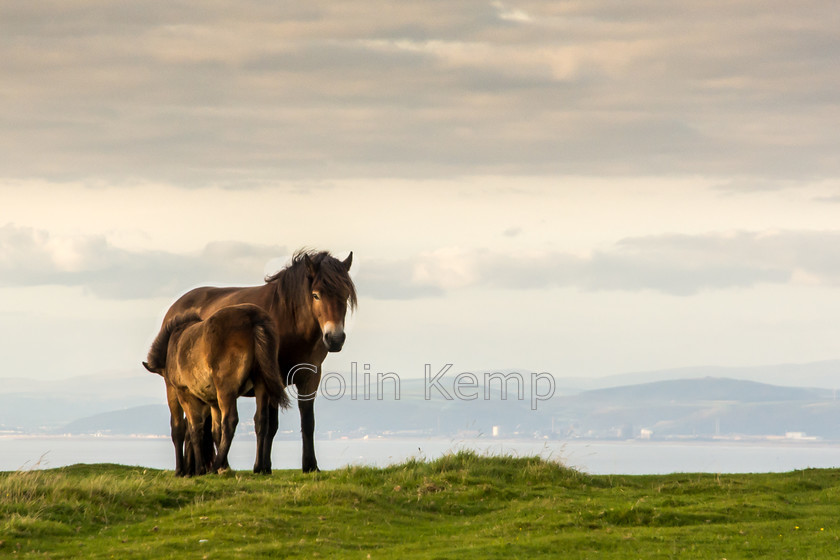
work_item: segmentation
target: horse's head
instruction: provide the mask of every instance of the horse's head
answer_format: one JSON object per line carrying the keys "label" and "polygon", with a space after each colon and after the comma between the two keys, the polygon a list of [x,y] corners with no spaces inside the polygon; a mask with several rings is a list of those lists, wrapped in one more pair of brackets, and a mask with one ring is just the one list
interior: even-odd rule
{"label": "horse's head", "polygon": [[303,258],[310,283],[310,300],[311,310],[321,329],[322,340],[329,352],[337,352],[341,350],[346,337],[344,325],[348,304],[352,309],[356,304],[355,288],[349,274],[353,254],[352,253],[342,262],[326,253],[318,254],[311,258],[307,253]]}

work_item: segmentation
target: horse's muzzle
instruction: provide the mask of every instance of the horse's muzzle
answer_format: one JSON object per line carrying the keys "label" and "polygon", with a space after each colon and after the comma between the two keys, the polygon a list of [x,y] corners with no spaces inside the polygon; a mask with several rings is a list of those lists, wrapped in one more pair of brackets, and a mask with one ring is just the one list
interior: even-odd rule
{"label": "horse's muzzle", "polygon": [[337,352],[341,350],[343,346],[344,342],[346,338],[346,334],[342,331],[338,332],[331,332],[325,333],[323,339],[326,346],[329,352]]}

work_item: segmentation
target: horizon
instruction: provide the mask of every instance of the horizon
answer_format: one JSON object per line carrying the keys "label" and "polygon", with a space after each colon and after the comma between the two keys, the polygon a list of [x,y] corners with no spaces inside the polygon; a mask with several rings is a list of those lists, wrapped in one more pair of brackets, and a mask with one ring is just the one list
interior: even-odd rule
{"label": "horizon", "polygon": [[[712,365],[703,365],[610,373],[599,376],[569,376],[523,368],[504,367],[500,368],[461,368],[449,363],[443,364],[435,373],[434,364],[423,364],[424,374],[408,376],[394,371],[377,370],[373,364],[352,362],[345,368],[324,368],[323,377],[338,376],[346,381],[358,378],[359,366],[363,367],[362,375],[383,376],[387,379],[395,378],[400,382],[407,381],[428,383],[436,377],[449,379],[464,374],[486,377],[495,374],[515,374],[523,376],[547,375],[558,381],[582,382],[581,388],[590,384],[601,387],[619,387],[610,382],[638,378],[657,378],[653,381],[643,381],[638,383],[709,378],[756,382],[774,386],[832,389],[830,384],[816,386],[807,384],[809,377],[800,375],[790,379],[790,384],[780,382],[778,370],[809,370],[823,366],[840,367],[840,358],[810,362],[794,363],[789,362],[742,366]],[[26,382],[33,381],[43,383],[67,381],[83,378],[97,378],[101,379],[125,377],[148,379],[156,385],[164,386],[159,380],[143,368],[129,369],[115,369],[49,378],[33,379],[21,376],[0,376],[1,380]],[[810,372],[814,376],[827,378],[832,375],[829,371]],[[760,379],[769,372],[775,372],[776,377],[766,381]],[[714,372],[725,374],[720,377],[708,374]],[[0,394],[5,389],[0,385]],[[700,376],[692,377],[695,373]]]}

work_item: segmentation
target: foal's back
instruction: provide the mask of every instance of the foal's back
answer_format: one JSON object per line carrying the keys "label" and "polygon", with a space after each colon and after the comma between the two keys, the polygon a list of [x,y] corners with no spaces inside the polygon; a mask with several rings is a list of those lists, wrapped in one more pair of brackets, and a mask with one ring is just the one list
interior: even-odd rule
{"label": "foal's back", "polygon": [[175,360],[177,364],[177,384],[188,387],[194,395],[209,404],[217,404],[219,395],[226,394],[242,395],[251,388],[251,375],[255,366],[259,329],[274,329],[270,317],[258,306],[251,304],[240,304],[220,309],[204,321],[193,324],[184,331],[177,345]]}

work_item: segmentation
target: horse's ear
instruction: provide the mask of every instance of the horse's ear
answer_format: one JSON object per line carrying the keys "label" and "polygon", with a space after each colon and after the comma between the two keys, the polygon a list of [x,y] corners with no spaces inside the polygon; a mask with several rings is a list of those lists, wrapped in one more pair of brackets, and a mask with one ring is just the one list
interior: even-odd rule
{"label": "horse's ear", "polygon": [[151,367],[147,362],[143,361],[142,363],[145,368],[150,372],[162,375],[162,373],[158,370]]}
{"label": "horse's ear", "polygon": [[342,263],[346,271],[349,271],[350,268],[352,263],[353,257],[353,252],[351,251],[348,256]]}
{"label": "horse's ear", "polygon": [[304,260],[309,278],[312,279],[317,275],[317,269],[315,264],[307,254],[304,255]]}

